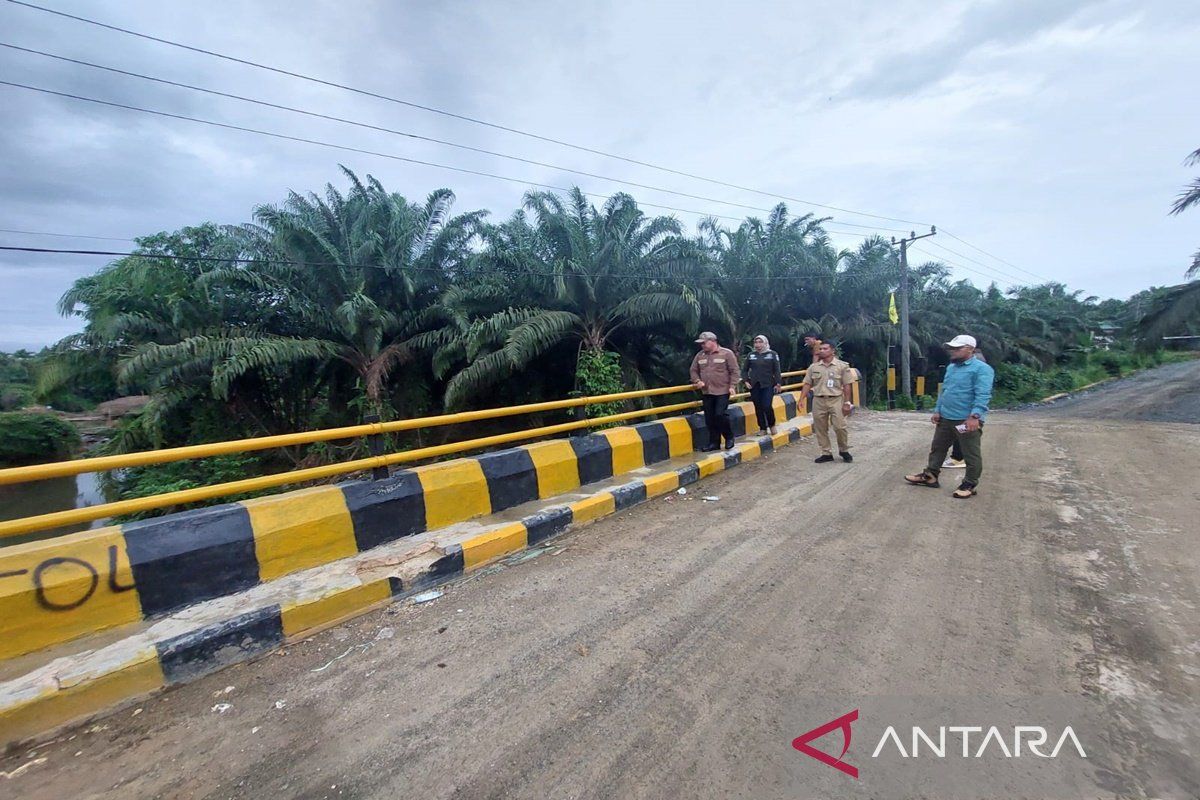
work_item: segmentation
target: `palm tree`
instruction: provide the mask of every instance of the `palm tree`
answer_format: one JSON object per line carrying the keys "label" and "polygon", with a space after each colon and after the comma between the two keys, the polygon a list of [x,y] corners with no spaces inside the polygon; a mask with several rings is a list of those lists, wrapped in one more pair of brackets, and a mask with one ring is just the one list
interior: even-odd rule
{"label": "palm tree", "polygon": [[598,211],[576,187],[566,199],[549,192],[529,192],[523,203],[533,217],[532,224],[520,214],[489,238],[484,260],[493,271],[508,271],[524,290],[519,303],[513,303],[466,324],[460,317],[457,330],[467,341],[458,347],[471,359],[448,383],[445,402],[448,407],[460,405],[479,393],[530,367],[557,347],[572,347],[576,378],[581,364],[613,352],[625,369],[625,383],[637,386],[646,381],[637,357],[648,349],[646,331],[695,333],[702,316],[724,316],[720,295],[708,285],[699,249],[683,238],[680,223],[672,217],[647,218],[630,195],[615,194]]}
{"label": "palm tree", "polygon": [[373,176],[362,182],[351,170],[342,168],[352,187],[346,196],[328,184],[324,196],[291,194],[283,206],[260,206],[255,212],[256,223],[229,230],[253,262],[221,269],[207,278],[210,285],[228,287],[259,298],[262,318],[257,329],[246,332],[228,326],[218,334],[192,337],[176,344],[147,346],[125,365],[125,377],[169,376],[188,367],[209,371],[214,395],[227,397],[234,382],[256,372],[289,371],[300,361],[317,359],[343,365],[346,369],[329,368],[319,383],[329,382],[330,402],[339,412],[357,396],[376,414],[390,417],[394,410],[384,397],[392,371],[415,361],[417,338],[445,322],[439,298],[453,280],[455,268],[465,259],[484,211],[452,217],[453,193],[447,189],[435,190],[423,204],[410,203],[400,195],[387,192]]}
{"label": "palm tree", "polygon": [[729,345],[736,350],[746,347],[753,336],[761,333],[767,336],[786,363],[795,357],[803,331],[812,325],[810,309],[816,304],[813,292],[822,293],[831,286],[837,267],[837,254],[829,244],[821,225],[826,220],[814,218],[810,213],[790,219],[787,208],[782,202],[774,208],[766,221],[751,217],[733,230],[722,227],[713,218],[701,221],[699,242],[716,264],[720,291],[725,301],[726,315],[715,323],[729,333]]}
{"label": "palm tree", "polygon": [[[1190,322],[1200,317],[1200,280],[1195,280],[1200,274],[1200,250],[1196,250],[1185,276],[1190,282],[1170,287],[1154,301],[1150,309],[1136,326],[1143,341],[1157,346],[1163,336],[1182,329]],[[1171,214],[1176,215],[1200,203],[1200,176],[1182,190],[1171,208]],[[1187,165],[1200,165],[1200,149],[1196,149],[1184,160]]]}
{"label": "palm tree", "polygon": [[[810,292],[816,302],[812,309],[815,325],[827,338],[840,343],[842,357],[868,369],[875,375],[886,374],[880,369],[873,369],[873,365],[886,363],[887,347],[898,338],[898,331],[886,315],[891,292],[898,286],[900,275],[898,258],[894,247],[879,235],[862,241],[856,249],[838,253],[837,266],[830,279],[814,283]],[[915,269],[910,281],[915,290],[921,285],[921,271]]]}
{"label": "palm tree", "polygon": [[[1181,191],[1172,207],[1171,214],[1179,214],[1194,205],[1200,204],[1200,177],[1197,177]],[[1185,160],[1185,165],[1200,165],[1200,149],[1196,149]]]}
{"label": "palm tree", "polygon": [[[115,450],[161,442],[170,420],[192,410],[208,396],[228,401],[228,389],[212,392],[214,356],[219,351],[228,360],[253,358],[260,353],[281,350],[296,360],[318,357],[321,352],[305,343],[264,335],[258,324],[259,298],[212,283],[210,279],[224,268],[222,260],[238,256],[237,245],[215,225],[206,225],[140,238],[134,255],[117,260],[94,275],[79,279],[61,298],[58,309],[65,315],[80,315],[86,320],[84,330],[57,343],[39,381],[39,391],[47,394],[96,368],[96,363],[111,365],[123,391],[149,391],[152,399],[134,426],[126,429]],[[255,418],[265,418],[261,395],[248,400]]]}
{"label": "palm tree", "polygon": [[[1143,344],[1153,349],[1159,346],[1163,336],[1195,331],[1196,321],[1200,319],[1200,280],[1192,280],[1189,282],[1156,290],[1144,315],[1138,323],[1136,329]],[[1194,278],[1200,271],[1194,266],[1185,274],[1189,278]]]}

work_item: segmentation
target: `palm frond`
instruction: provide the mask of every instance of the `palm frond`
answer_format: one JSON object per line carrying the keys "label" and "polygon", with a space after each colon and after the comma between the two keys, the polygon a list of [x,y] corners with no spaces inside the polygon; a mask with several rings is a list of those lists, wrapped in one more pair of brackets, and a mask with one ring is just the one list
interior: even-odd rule
{"label": "palm frond", "polygon": [[1137,331],[1142,339],[1157,344],[1161,338],[1183,328],[1186,323],[1200,319],[1200,279],[1169,288],[1156,298],[1152,306],[1137,324]]}
{"label": "palm frond", "polygon": [[1180,193],[1172,205],[1170,213],[1176,215],[1200,203],[1200,178],[1196,178],[1187,185]]}

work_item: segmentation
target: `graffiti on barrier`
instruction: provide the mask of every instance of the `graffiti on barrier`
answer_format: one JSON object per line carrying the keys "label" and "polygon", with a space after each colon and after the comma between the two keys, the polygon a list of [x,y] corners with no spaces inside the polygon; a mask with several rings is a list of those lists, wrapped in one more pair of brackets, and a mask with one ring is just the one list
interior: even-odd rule
{"label": "graffiti on barrier", "polygon": [[[71,556],[55,556],[42,561],[32,569],[0,571],[0,579],[29,575],[38,605],[47,610],[60,612],[73,610],[83,605],[95,594],[101,583],[101,575],[96,566],[84,559]],[[62,579],[64,572],[85,578],[80,585],[83,591],[71,598],[49,598],[46,589],[47,584],[56,578],[60,584],[68,582]],[[121,584],[118,579],[118,551],[116,545],[110,545],[107,549],[107,587],[114,594],[129,591],[136,587],[132,584]]]}

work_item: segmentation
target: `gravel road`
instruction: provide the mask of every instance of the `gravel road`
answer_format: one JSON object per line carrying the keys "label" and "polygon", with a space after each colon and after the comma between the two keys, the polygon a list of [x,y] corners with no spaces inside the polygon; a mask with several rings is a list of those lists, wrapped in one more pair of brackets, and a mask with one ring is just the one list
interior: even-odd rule
{"label": "gravel road", "polygon": [[1192,361],[1166,365],[1102,384],[1095,388],[1031,410],[1044,415],[1165,422],[1200,423],[1200,358]]}

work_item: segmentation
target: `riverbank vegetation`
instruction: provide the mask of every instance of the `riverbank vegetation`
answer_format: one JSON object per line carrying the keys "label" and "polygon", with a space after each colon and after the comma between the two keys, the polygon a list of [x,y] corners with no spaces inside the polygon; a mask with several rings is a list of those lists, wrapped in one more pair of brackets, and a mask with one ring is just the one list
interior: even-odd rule
{"label": "riverbank vegetation", "polygon": [[80,444],[80,436],[73,425],[50,413],[28,412],[0,412],[0,467],[18,466],[48,461],[64,460],[71,457]]}

